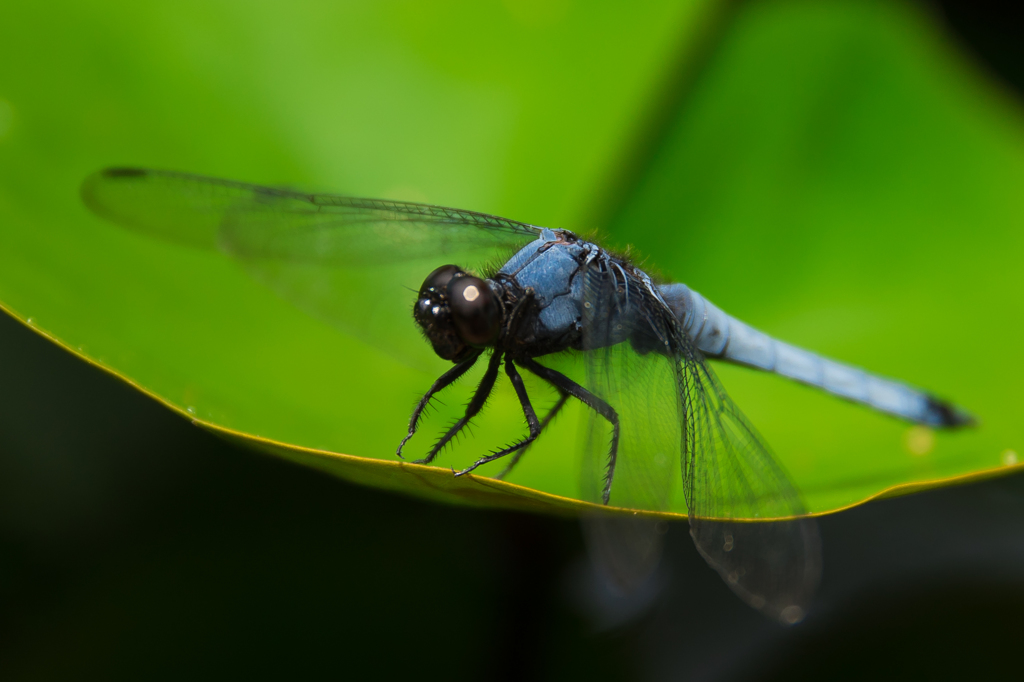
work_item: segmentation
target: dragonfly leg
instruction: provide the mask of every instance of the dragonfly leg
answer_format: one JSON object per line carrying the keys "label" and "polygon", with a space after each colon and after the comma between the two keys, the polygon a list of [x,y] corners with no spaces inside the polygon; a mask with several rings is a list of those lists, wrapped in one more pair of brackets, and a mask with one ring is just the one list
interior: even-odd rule
{"label": "dragonfly leg", "polygon": [[609,503],[611,487],[615,469],[620,429],[618,413],[608,403],[559,372],[541,365],[531,358],[520,358],[516,361],[523,367],[551,384],[556,388],[569,394],[576,398],[605,418],[612,425],[612,438],[609,452],[602,498],[604,505]]}
{"label": "dragonfly leg", "polygon": [[480,466],[515,452],[521,452],[534,441],[541,433],[542,425],[538,419],[530,401],[522,379],[515,367],[511,356],[506,356],[506,372],[515,390],[526,418],[529,430],[529,435],[523,439],[476,461],[471,466],[456,473],[455,476],[461,476],[471,472]]}
{"label": "dragonfly leg", "polygon": [[[557,389],[560,395],[558,400],[541,421],[540,428],[542,432],[560,411],[570,397],[569,394],[561,389]],[[528,445],[517,451],[505,469],[495,477],[502,480],[516,465],[529,448]]]}
{"label": "dragonfly leg", "polygon": [[419,464],[429,464],[446,445],[459,433],[480,410],[488,398],[494,386],[502,357],[500,353],[494,352],[491,357],[486,371],[468,405],[464,414],[435,444],[427,456],[413,463]]}
{"label": "dragonfly leg", "polygon": [[453,383],[469,370],[476,362],[480,354],[478,353],[452,367],[437,379],[425,395],[420,399],[411,416],[407,435],[403,438],[398,447],[396,454],[402,458],[402,450],[405,445],[414,435],[423,412],[435,395]]}

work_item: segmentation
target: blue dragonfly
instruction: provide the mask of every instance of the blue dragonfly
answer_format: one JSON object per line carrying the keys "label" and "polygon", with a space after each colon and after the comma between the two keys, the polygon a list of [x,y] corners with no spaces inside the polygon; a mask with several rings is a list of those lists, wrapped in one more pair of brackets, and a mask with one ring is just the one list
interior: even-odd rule
{"label": "blue dragonfly", "polygon": [[[922,390],[826,358],[775,339],[730,316],[684,284],[657,281],[626,258],[567,230],[550,229],[471,211],[420,204],[309,193],[160,170],[113,167],[90,176],[81,187],[84,201],[94,212],[122,226],[174,242],[224,251],[287,298],[371,343],[408,359],[424,349],[451,363],[415,407],[397,455],[418,430],[422,414],[433,398],[481,362],[486,368],[462,416],[440,436],[419,463],[431,464],[483,408],[503,371],[516,392],[529,431],[522,438],[485,455],[454,475],[461,476],[500,460],[505,475],[571,399],[586,406],[587,423],[579,442],[584,454],[581,478],[582,496],[598,504],[657,511],[667,509],[676,485],[682,485],[693,542],[706,560],[746,603],[787,624],[799,621],[805,613],[820,576],[820,549],[817,526],[767,444],[728,396],[706,360],[710,358],[771,372],[908,421],[942,429],[967,426],[974,420],[963,410]],[[521,373],[527,371],[552,387],[558,398],[546,415],[537,415]],[[421,277],[411,315],[423,336],[409,345],[409,292],[398,283]],[[584,362],[583,379],[569,377],[554,361],[569,354]]]}

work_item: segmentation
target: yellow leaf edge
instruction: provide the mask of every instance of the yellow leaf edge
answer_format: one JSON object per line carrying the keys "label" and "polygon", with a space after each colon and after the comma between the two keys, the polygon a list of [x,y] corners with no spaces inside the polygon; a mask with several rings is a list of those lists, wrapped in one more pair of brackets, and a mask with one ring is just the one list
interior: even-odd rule
{"label": "yellow leaf edge", "polygon": [[[456,478],[449,468],[356,456],[282,442],[242,432],[197,418],[184,409],[64,341],[0,301],[0,310],[41,336],[82,360],[121,381],[196,425],[232,443],[240,445],[327,473],[353,483],[405,494],[433,501],[473,507],[505,509],[566,517],[578,517],[593,514],[629,515],[667,521],[687,520],[687,514],[606,506],[549,493],[485,476],[468,475]],[[820,517],[848,510],[872,501],[998,477],[1024,469],[1023,462],[947,477],[897,484],[841,507],[809,513],[807,517]],[[765,522],[773,519],[746,519],[753,522]]]}

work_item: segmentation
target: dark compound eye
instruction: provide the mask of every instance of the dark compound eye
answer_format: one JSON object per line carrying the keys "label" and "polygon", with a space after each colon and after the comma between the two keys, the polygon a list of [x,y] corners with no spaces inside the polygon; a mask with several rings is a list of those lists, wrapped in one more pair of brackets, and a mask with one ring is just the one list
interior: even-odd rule
{"label": "dark compound eye", "polygon": [[466,343],[476,346],[485,346],[494,342],[497,338],[501,323],[500,307],[493,292],[483,280],[469,276],[463,276],[450,280],[448,287],[448,296],[451,313],[458,334]]}
{"label": "dark compound eye", "polygon": [[446,290],[452,278],[464,272],[456,265],[445,265],[436,269],[425,278],[420,290],[421,294],[425,293],[432,289],[442,292]]}

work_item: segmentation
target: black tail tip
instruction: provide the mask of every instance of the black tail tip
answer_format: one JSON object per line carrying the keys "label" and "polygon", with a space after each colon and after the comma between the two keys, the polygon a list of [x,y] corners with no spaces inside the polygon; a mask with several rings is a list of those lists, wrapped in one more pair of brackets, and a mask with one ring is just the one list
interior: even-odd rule
{"label": "black tail tip", "polygon": [[940,428],[950,428],[971,427],[976,426],[978,422],[975,417],[952,404],[930,396],[928,405],[929,413],[933,420],[933,425]]}

